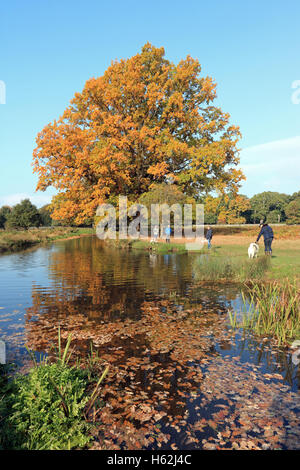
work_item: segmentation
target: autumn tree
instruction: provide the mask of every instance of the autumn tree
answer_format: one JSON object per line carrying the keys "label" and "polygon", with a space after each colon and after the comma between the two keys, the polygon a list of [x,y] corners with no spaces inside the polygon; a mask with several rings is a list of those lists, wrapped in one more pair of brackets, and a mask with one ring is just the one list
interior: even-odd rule
{"label": "autumn tree", "polygon": [[119,194],[126,195],[134,201],[142,194],[150,189],[151,184],[166,182],[166,178],[171,178],[185,194],[192,196],[217,190],[221,192],[236,191],[243,176],[237,166],[239,162],[237,143],[240,137],[239,128],[230,124],[230,116],[213,103],[216,97],[216,85],[211,77],[201,77],[201,66],[197,59],[188,56],[176,65],[166,59],[164,49],[155,47],[147,43],[138,54],[128,59],[114,61],[101,77],[88,79],[82,92],[76,93],[69,106],[59,119],[49,124],[38,134],[33,157],[33,166],[39,177],[37,190],[45,190],[51,185],[59,192],[52,201],[53,218],[74,218],[76,223],[82,223],[86,218],[93,217],[99,203],[113,200]]}
{"label": "autumn tree", "polygon": [[247,196],[231,192],[227,194],[221,195],[217,197],[207,196],[204,201],[205,213],[205,223],[236,224],[242,224],[246,222],[246,215],[250,208],[250,202]]}

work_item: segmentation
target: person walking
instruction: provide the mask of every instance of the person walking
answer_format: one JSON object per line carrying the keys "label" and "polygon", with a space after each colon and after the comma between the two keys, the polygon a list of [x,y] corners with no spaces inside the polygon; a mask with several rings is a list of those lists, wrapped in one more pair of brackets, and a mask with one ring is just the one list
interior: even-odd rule
{"label": "person walking", "polygon": [[213,235],[212,229],[209,225],[208,228],[208,229],[206,233],[206,237],[208,244],[208,249],[212,248],[211,247],[211,242]]}
{"label": "person walking", "polygon": [[170,243],[170,239],[171,231],[170,225],[169,225],[165,228],[166,242],[166,243]]}
{"label": "person walking", "polygon": [[265,237],[264,238],[265,252],[266,255],[272,255],[272,250],[271,246],[273,241],[274,235],[272,228],[266,223],[264,223],[261,220],[260,225],[261,229],[256,241],[256,243],[258,243],[261,236]]}

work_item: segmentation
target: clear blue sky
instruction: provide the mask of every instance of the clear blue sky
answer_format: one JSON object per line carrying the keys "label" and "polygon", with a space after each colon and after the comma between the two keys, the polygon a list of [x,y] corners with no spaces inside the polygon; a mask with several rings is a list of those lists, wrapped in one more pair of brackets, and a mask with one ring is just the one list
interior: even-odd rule
{"label": "clear blue sky", "polygon": [[263,190],[273,190],[290,193],[300,189],[300,104],[292,103],[292,83],[300,79],[300,0],[216,0],[212,2],[197,0],[152,0],[148,2],[132,0],[110,2],[98,0],[2,0],[0,8],[0,33],[1,47],[0,80],[6,84],[6,104],[0,104],[0,138],[1,176],[0,205],[6,202],[16,202],[26,195],[39,205],[47,200],[34,194],[37,177],[32,174],[31,160],[37,133],[49,122],[61,115],[76,91],[81,91],[87,78],[102,75],[113,59],[125,58],[136,54],[147,41],[158,47],[165,47],[166,58],[176,63],[188,54],[200,60],[204,75],[211,75],[218,84],[218,104],[232,116],[231,122],[240,126],[243,137],[241,144],[241,165],[248,179],[241,192],[250,196]]}

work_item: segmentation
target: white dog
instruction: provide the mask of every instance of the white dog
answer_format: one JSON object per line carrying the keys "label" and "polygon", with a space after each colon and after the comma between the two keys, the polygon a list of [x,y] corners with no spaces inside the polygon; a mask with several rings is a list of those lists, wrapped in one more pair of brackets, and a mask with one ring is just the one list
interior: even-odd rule
{"label": "white dog", "polygon": [[250,245],[248,249],[248,256],[249,258],[253,258],[257,257],[257,256],[259,249],[259,245],[256,243],[250,243]]}

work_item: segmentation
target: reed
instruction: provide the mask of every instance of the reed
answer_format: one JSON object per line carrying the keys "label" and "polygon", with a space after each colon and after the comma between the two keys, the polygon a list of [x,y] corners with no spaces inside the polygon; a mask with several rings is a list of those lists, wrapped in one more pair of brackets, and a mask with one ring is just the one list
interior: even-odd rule
{"label": "reed", "polygon": [[238,323],[236,314],[230,314],[229,318],[230,324],[233,328],[240,327],[251,330],[258,335],[270,336],[275,339],[279,346],[290,343],[295,339],[300,339],[300,293],[297,281],[290,282],[286,280],[283,282],[274,281],[269,283],[251,283],[247,288],[247,295],[243,295],[243,301],[242,322]]}

